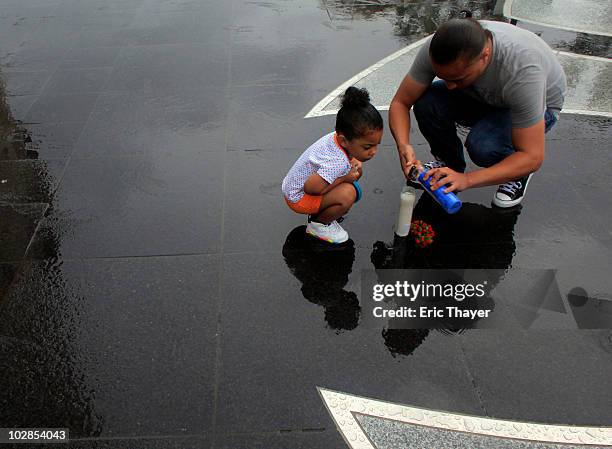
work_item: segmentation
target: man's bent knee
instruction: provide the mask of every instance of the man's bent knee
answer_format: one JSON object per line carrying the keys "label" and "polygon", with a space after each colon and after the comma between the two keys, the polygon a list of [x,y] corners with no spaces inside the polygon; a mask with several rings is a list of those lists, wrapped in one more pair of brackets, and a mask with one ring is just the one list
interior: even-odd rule
{"label": "man's bent knee", "polygon": [[495,139],[484,139],[480,140],[470,139],[469,136],[466,140],[466,148],[470,158],[478,167],[489,167],[499,162],[507,157],[514,152],[514,148]]}

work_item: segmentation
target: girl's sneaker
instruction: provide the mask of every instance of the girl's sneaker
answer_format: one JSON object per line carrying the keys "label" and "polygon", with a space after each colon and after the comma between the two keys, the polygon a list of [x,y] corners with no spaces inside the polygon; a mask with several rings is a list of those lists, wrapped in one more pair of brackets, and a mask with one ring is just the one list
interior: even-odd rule
{"label": "girl's sneaker", "polygon": [[310,221],[306,228],[306,233],[324,241],[335,244],[345,243],[348,239],[348,234],[336,221],[332,221],[330,224],[326,224]]}

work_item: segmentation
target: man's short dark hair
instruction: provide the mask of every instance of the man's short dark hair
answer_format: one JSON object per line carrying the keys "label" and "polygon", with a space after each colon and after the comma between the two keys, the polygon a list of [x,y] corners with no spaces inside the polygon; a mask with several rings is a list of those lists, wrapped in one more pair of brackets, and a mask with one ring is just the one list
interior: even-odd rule
{"label": "man's short dark hair", "polygon": [[483,28],[479,22],[471,18],[455,18],[441,25],[435,33],[431,42],[429,51],[433,62],[439,65],[446,65],[461,59],[471,62],[480,55],[491,33]]}

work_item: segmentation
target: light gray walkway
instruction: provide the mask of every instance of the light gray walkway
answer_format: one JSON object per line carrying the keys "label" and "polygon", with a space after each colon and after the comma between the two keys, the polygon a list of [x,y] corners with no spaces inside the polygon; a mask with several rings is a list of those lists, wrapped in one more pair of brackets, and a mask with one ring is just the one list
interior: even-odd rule
{"label": "light gray walkway", "polygon": [[610,25],[610,18],[612,14],[612,1],[608,0],[561,0],[545,1],[523,0],[506,0],[503,11],[506,17],[526,22],[544,25],[561,29],[592,34],[612,36],[612,29]]}
{"label": "light gray walkway", "polygon": [[[562,52],[556,52],[568,77],[568,89],[563,112],[612,117],[612,100],[609,94],[612,86],[612,65],[609,59]],[[376,107],[383,110],[387,109],[396,90],[411,65],[418,50],[425,43],[425,38],[402,49],[361,72],[338,87],[317,104],[305,117],[311,117],[335,114],[339,107],[339,95],[350,85],[367,88]]]}
{"label": "light gray walkway", "polygon": [[467,447],[494,448],[548,449],[591,447],[610,447],[612,443],[612,428],[541,424],[479,417],[445,412],[385,402],[319,388],[319,392],[338,429],[351,449],[416,448],[463,448]]}

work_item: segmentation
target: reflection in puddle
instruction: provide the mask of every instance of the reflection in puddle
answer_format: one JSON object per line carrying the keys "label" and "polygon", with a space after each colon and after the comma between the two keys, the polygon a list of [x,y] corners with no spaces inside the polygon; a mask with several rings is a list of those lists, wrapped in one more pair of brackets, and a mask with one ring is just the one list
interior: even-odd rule
{"label": "reflection in puddle", "polygon": [[291,231],[287,237],[282,252],[286,263],[292,273],[302,284],[301,291],[305,299],[324,308],[324,316],[329,328],[334,329],[338,333],[344,330],[351,330],[358,326],[361,310],[357,296],[354,292],[344,290],[351,272],[355,256],[354,242],[350,240],[343,244],[333,248],[305,234],[305,226],[299,226]]}
{"label": "reflection in puddle", "polygon": [[432,245],[422,250],[409,244],[405,257],[398,266],[390,266],[393,259],[392,246],[379,242],[375,243],[372,255],[372,262],[376,268],[435,269],[505,269],[509,267],[515,252],[514,229],[521,210],[520,205],[514,208],[504,209],[472,203],[465,203],[457,214],[449,215],[428,195],[422,194],[416,204],[413,213],[413,220],[421,220],[431,225],[435,229],[436,236]]}
{"label": "reflection in puddle", "polygon": [[[371,261],[379,276],[385,276],[385,269],[421,269],[452,270],[457,273],[469,269],[486,269],[488,287],[492,290],[510,266],[515,253],[514,228],[521,210],[520,206],[509,209],[493,208],[466,202],[456,215],[448,215],[427,195],[422,194],[414,209],[413,220],[422,220],[432,225],[436,232],[436,238],[432,246],[422,249],[411,243],[402,248],[377,241],[371,254]],[[356,293],[344,289],[349,279],[355,256],[354,244],[351,239],[344,245],[331,246],[306,235],[304,225],[292,230],[287,237],[282,252],[290,272],[302,283],[301,291],[305,299],[324,308],[326,321],[329,327],[339,332],[356,328],[360,320],[361,308]],[[402,329],[401,319],[389,319],[381,335],[392,356],[409,355],[424,341],[431,331],[426,329]],[[442,320],[435,326],[439,332],[450,334],[460,333],[474,326],[477,320],[460,318]],[[490,297],[462,301],[461,306],[463,310],[495,309],[495,305]],[[440,302],[440,307],[458,304],[454,302]],[[378,278],[380,283],[389,283],[382,279]]]}
{"label": "reflection in puddle", "polygon": [[[371,258],[374,268],[455,270],[468,269],[487,269],[489,289],[492,290],[500,281],[506,269],[510,267],[516,248],[514,237],[514,228],[521,210],[521,206],[509,209],[502,209],[471,203],[464,203],[462,208],[457,214],[449,215],[442,210],[429,195],[422,194],[413,211],[413,220],[422,220],[431,225],[436,233],[436,238],[432,245],[422,250],[409,240],[405,248],[379,242],[375,243]],[[385,343],[392,355],[409,355],[425,340],[430,331],[425,329],[397,329],[401,324],[401,320],[390,319],[382,334]],[[475,321],[460,320],[440,321],[440,332],[450,334],[459,333],[471,327]],[[476,302],[464,301],[461,307],[470,310],[483,309],[482,298]],[[487,302],[486,308],[494,309],[495,306],[491,298],[486,298]]]}

